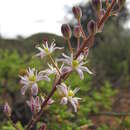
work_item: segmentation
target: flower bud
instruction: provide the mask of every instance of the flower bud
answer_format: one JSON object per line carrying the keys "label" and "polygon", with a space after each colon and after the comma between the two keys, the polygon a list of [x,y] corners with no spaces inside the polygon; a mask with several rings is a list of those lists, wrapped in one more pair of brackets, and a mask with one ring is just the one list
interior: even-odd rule
{"label": "flower bud", "polygon": [[92,4],[94,9],[95,9],[95,11],[99,12],[102,7],[102,3],[101,0],[92,0]]}
{"label": "flower bud", "polygon": [[61,28],[61,29],[62,34],[66,40],[70,39],[72,34],[70,26],[67,24],[63,24]]}
{"label": "flower bud", "polygon": [[4,110],[3,110],[5,114],[9,117],[11,116],[11,109],[7,101],[4,106]]}
{"label": "flower bud", "polygon": [[80,20],[82,16],[82,11],[80,7],[78,6],[74,6],[72,9],[74,15],[77,20],[80,21]]}
{"label": "flower bud", "polygon": [[81,34],[80,26],[75,26],[74,29],[74,35],[76,38],[80,38],[82,33]]}
{"label": "flower bud", "polygon": [[40,111],[41,107],[41,105],[38,95],[36,98],[32,97],[31,97],[30,101],[25,102],[27,103],[27,104],[30,108],[33,114],[34,113],[35,114]]}
{"label": "flower bud", "polygon": [[53,99],[49,99],[47,103],[49,105],[50,105],[55,102],[54,101]]}
{"label": "flower bud", "polygon": [[126,1],[127,0],[118,0],[118,5],[120,10],[124,5]]}
{"label": "flower bud", "polygon": [[93,34],[96,33],[96,22],[94,20],[90,20],[88,23],[87,28],[88,28],[88,32],[89,34]]}

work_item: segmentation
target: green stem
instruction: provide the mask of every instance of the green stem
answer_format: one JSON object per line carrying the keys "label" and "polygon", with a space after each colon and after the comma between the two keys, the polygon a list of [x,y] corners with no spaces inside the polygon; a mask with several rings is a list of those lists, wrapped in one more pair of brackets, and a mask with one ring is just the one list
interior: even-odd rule
{"label": "green stem", "polygon": [[49,57],[52,63],[58,72],[60,76],[61,75],[60,71],[58,67],[55,63],[55,62],[52,57],[50,54]]}

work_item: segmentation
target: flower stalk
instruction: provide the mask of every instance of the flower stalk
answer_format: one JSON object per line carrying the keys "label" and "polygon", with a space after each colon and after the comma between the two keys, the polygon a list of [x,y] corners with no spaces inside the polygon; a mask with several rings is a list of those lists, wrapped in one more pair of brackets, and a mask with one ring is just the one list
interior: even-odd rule
{"label": "flower stalk", "polygon": [[70,39],[67,39],[67,42],[70,53],[73,54],[73,50],[71,44]]}
{"label": "flower stalk", "polygon": [[77,53],[80,47],[80,38],[77,38]]}
{"label": "flower stalk", "polygon": [[87,38],[85,33],[83,29],[80,21],[78,21],[78,25],[80,26],[80,31],[81,29],[83,39],[86,39]]}
{"label": "flower stalk", "polygon": [[51,55],[48,55],[52,63],[58,72],[60,76],[61,75],[60,71],[58,67],[55,63],[55,62],[52,57]]}

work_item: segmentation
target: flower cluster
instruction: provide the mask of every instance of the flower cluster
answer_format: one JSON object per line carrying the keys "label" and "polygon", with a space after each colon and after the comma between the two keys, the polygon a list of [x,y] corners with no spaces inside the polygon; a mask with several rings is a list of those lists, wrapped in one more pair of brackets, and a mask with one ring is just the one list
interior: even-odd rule
{"label": "flower cluster", "polygon": [[[63,49],[59,47],[55,47],[55,45],[53,41],[50,46],[50,48],[47,41],[44,46],[44,44],[43,43],[43,48],[39,47],[36,48],[41,51],[34,56],[40,56],[42,60],[45,56],[49,56],[51,59],[52,63],[50,65],[48,62],[48,69],[42,70],[39,73],[36,69],[32,68],[28,68],[23,76],[21,75],[18,76],[21,78],[20,82],[23,86],[22,85],[21,92],[23,96],[28,88],[30,87],[32,96],[29,102],[28,100],[27,103],[33,113],[35,113],[39,112],[41,108],[41,104],[44,102],[43,97],[41,98],[42,97],[37,96],[39,91],[38,84],[39,81],[44,81],[42,80],[50,81],[49,75],[53,74],[57,76],[58,78],[65,73],[75,71],[79,74],[81,80],[82,78],[83,80],[84,76],[83,72],[89,72],[87,73],[91,74],[93,73],[84,65],[88,62],[86,60],[84,63],[84,59],[85,55],[83,53],[76,59],[74,59],[74,55],[72,52],[70,57],[64,54],[64,53],[62,54],[63,58],[60,58],[56,60],[57,62],[54,61],[51,55],[51,53],[55,51],[57,49]],[[69,102],[71,103],[74,108],[74,111],[77,112],[78,100],[82,98],[74,97],[74,96],[78,89],[73,90],[75,91],[69,90],[71,89],[64,84],[66,83],[61,83],[56,86],[59,91],[58,91],[60,96],[61,92],[63,93],[61,101],[61,104],[66,104]],[[63,63],[59,69],[58,65],[59,61],[62,61]],[[50,104],[54,102],[54,101],[49,99]],[[59,74],[60,72],[60,75]],[[42,102],[41,100],[42,99]]]}
{"label": "flower cluster", "polygon": [[[106,9],[107,10],[103,9],[101,0],[92,0],[92,4],[94,9],[96,13],[97,18],[96,21],[92,20],[89,21],[87,27],[88,33],[88,37],[85,33],[83,29],[81,24],[82,12],[81,8],[75,5],[72,9],[73,14],[77,21],[77,25],[74,28],[73,33],[69,24],[63,24],[61,27],[61,32],[64,38],[68,45],[68,48],[70,52],[69,56],[63,53],[62,52],[62,57],[54,59],[52,53],[56,51],[56,50],[60,50],[64,48],[62,47],[56,47],[55,41],[54,41],[50,44],[46,40],[44,44],[42,42],[42,47],[38,46],[39,47],[35,47],[40,51],[34,56],[43,59],[47,57],[51,63],[46,63],[48,64],[48,68],[44,70],[39,71],[34,68],[28,68],[24,74],[20,75],[19,74],[20,80],[20,82],[22,86],[21,90],[21,94],[24,95],[27,89],[31,90],[30,96],[31,94],[30,100],[27,100],[26,102],[33,114],[32,120],[30,122],[27,126],[26,130],[30,130],[31,128],[39,119],[43,112],[42,110],[46,105],[50,105],[55,102],[52,98],[52,97],[55,91],[58,90],[59,97],[61,97],[60,100],[60,104],[65,105],[69,103],[70,103],[74,110],[74,112],[77,112],[81,98],[75,96],[76,94],[79,90],[79,88],[75,88],[74,90],[71,89],[70,85],[66,85],[65,81],[73,71],[77,73],[78,73],[80,79],[83,80],[84,78],[84,72],[87,72],[89,74],[93,74],[93,72],[89,70],[87,66],[86,66],[89,49],[88,43],[92,42],[96,33],[98,33],[102,31],[104,26],[104,23],[107,19],[113,12],[112,12],[113,7],[116,2],[116,0],[112,0],[112,3],[107,0],[106,1]],[[52,89],[48,96],[44,97],[43,96],[44,94],[39,87],[38,84],[41,81],[50,81],[51,79],[49,76],[53,74],[55,77],[52,85]],[[6,102],[4,106],[4,112],[9,118],[11,115],[11,109],[8,103]],[[72,48],[71,41],[71,37],[74,33],[74,37],[77,39],[76,48]],[[120,10],[123,7],[125,0],[118,0],[118,5]],[[34,120],[34,117],[36,117],[36,120]],[[80,39],[82,39],[82,43],[81,41]]]}

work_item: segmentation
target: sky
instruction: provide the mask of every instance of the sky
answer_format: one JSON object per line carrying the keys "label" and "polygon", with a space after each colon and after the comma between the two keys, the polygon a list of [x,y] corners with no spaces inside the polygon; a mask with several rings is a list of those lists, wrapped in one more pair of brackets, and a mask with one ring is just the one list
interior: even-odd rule
{"label": "sky", "polygon": [[[71,15],[66,13],[65,8],[67,7],[71,7],[74,5],[78,4],[82,1],[84,1],[85,2],[89,0],[0,0],[0,35],[4,37],[13,38],[19,35],[26,37],[31,35],[35,33],[41,32],[45,32],[54,33],[60,35],[61,35],[61,26],[63,23],[67,23],[69,18],[73,17]],[[130,1],[130,0],[126,0],[129,1]]]}

